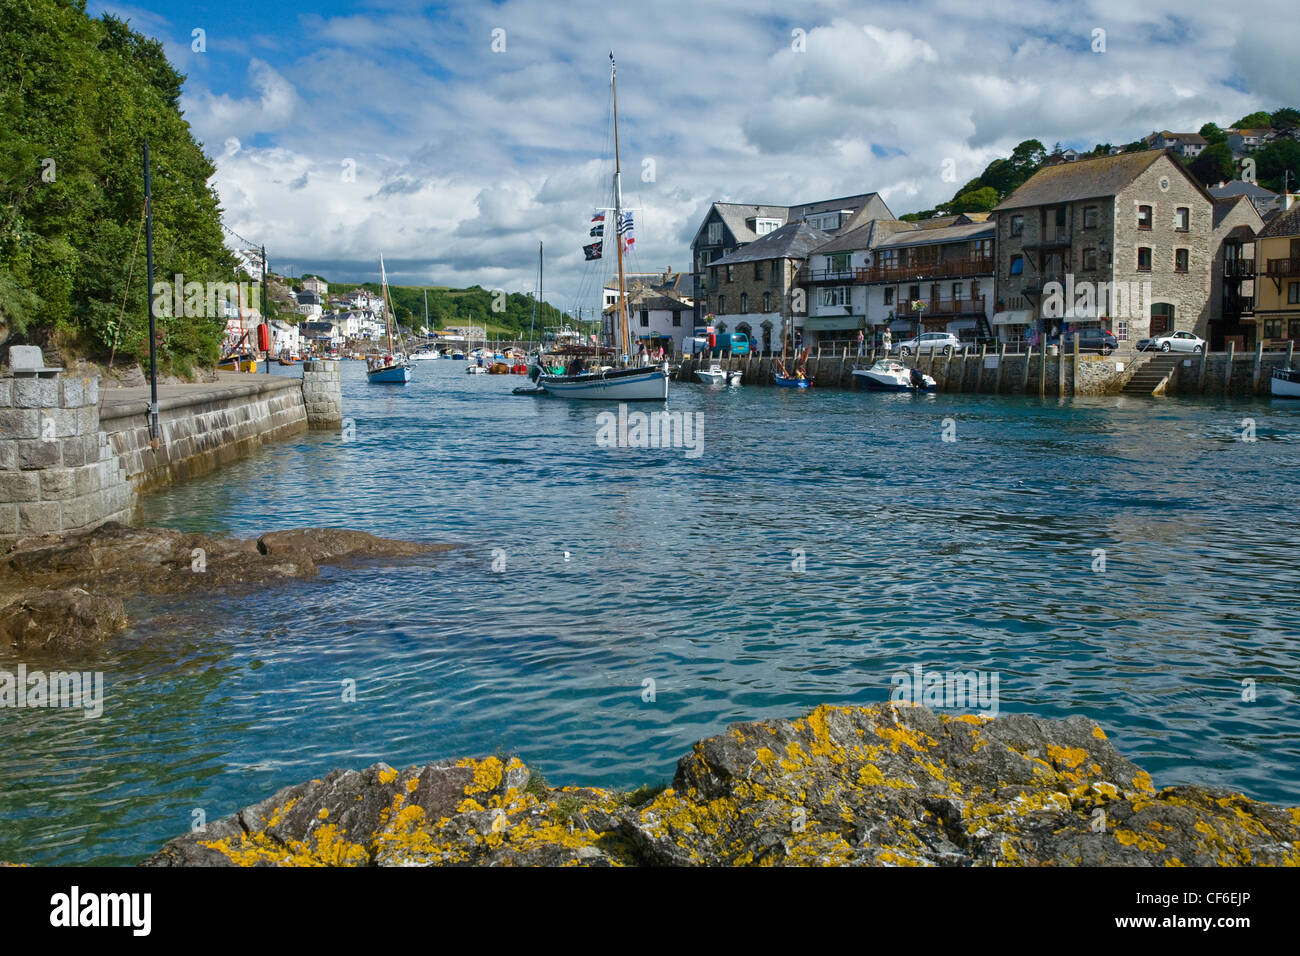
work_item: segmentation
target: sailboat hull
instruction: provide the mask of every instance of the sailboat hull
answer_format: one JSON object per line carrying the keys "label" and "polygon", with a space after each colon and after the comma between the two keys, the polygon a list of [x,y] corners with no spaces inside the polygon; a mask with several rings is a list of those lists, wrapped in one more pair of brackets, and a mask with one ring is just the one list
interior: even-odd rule
{"label": "sailboat hull", "polygon": [[396,365],[374,370],[368,372],[368,379],[370,383],[381,384],[407,384],[411,378],[410,368],[404,365]]}
{"label": "sailboat hull", "polygon": [[580,400],[632,401],[664,401],[667,397],[667,372],[661,367],[647,368],[615,369],[571,376],[539,375],[536,383],[549,394],[561,397]]}

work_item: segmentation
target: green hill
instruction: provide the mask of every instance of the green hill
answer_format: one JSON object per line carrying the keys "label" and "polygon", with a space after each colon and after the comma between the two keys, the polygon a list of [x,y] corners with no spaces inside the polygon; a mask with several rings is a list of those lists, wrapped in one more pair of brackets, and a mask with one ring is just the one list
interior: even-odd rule
{"label": "green hill", "polygon": [[[428,290],[428,313],[431,327],[439,329],[459,325],[486,325],[489,333],[527,335],[533,310],[533,296],[521,293],[500,293],[477,286],[460,289],[441,286],[388,286],[397,323],[416,329],[424,325],[424,291]],[[566,319],[565,313],[546,302],[541,302],[537,310],[535,329],[539,336],[543,327],[559,325]],[[379,283],[339,283],[329,282],[329,295],[338,295],[360,288],[376,293],[380,292]]]}

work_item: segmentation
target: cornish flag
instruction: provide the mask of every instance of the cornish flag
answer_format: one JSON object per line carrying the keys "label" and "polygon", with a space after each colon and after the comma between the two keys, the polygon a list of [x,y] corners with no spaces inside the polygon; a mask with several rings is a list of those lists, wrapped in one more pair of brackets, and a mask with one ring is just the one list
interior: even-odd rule
{"label": "cornish flag", "polygon": [[601,243],[597,242],[589,245],[583,246],[584,255],[586,260],[597,260],[602,258]]}

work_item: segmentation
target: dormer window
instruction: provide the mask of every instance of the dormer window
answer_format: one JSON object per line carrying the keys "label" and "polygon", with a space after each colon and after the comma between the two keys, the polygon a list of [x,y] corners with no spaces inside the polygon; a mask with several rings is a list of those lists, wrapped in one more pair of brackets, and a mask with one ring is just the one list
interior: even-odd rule
{"label": "dormer window", "polygon": [[753,229],[756,235],[760,236],[765,235],[779,228],[781,224],[780,220],[769,218],[755,218]]}

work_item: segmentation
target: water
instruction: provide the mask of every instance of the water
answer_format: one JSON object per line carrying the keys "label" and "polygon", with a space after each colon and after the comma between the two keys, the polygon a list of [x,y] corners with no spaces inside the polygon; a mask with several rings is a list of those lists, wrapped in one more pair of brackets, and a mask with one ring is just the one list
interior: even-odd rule
{"label": "water", "polygon": [[[1300,404],[891,395],[673,386],[670,408],[704,414],[704,455],[596,447],[598,406],[509,395],[519,376],[467,376],[458,361],[420,363],[410,386],[369,386],[360,363],[343,363],[345,407],[356,437],[313,432],[146,500],[147,523],[248,535],[275,528],[332,525],[464,545],[413,566],[336,571],[248,596],[129,604],[134,626],[104,659],[107,710],[97,721],[61,711],[4,711],[0,732],[0,861],[130,864],[189,827],[200,810],[209,821],[330,769],[514,751],[554,781],[623,786],[668,779],[691,742],[734,721],[797,714],[821,702],[865,704],[888,699],[891,675],[920,662],[927,670],[997,672],[1001,712],[1090,716],[1160,784],[1220,784],[1264,800],[1300,804],[1300,733],[1297,729],[1297,465]],[[356,681],[357,702],[343,702],[343,681]],[[1242,441],[1243,419],[1254,419],[1256,442]],[[1256,701],[1242,702],[1246,679],[1256,681]],[[1096,549],[1105,549],[1106,572],[1095,574]],[[958,440],[941,441],[947,418]]]}

